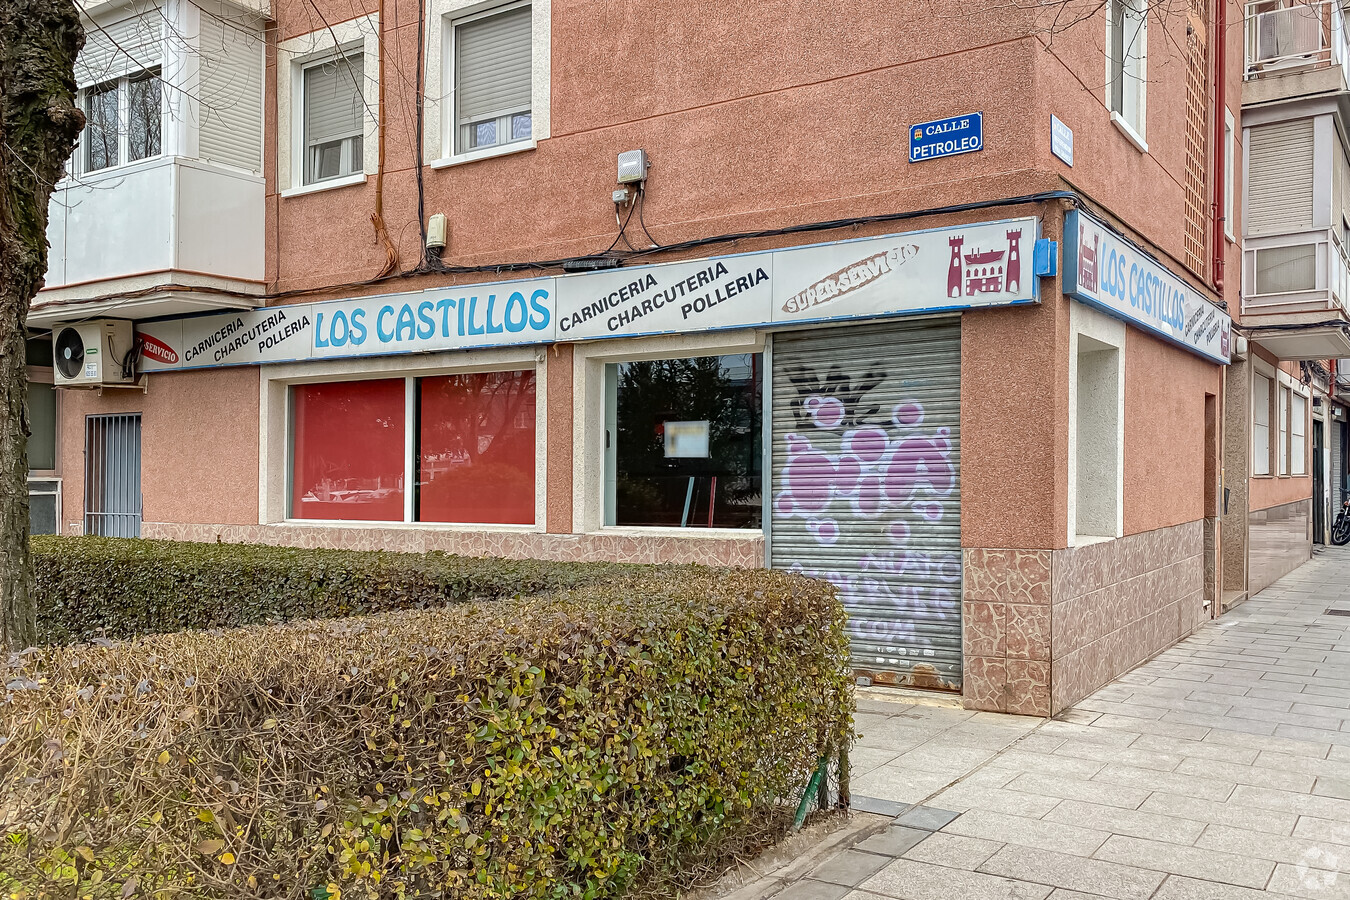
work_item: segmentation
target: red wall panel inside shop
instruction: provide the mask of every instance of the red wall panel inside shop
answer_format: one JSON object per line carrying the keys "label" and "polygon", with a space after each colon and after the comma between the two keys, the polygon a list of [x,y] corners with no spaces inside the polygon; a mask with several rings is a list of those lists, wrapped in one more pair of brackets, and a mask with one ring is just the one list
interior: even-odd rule
{"label": "red wall panel inside shop", "polygon": [[293,388],[293,420],[292,519],[404,521],[405,382],[402,378],[297,386]]}
{"label": "red wall panel inside shop", "polygon": [[535,374],[532,370],[447,376],[419,379],[419,484],[418,521],[427,522],[533,524],[535,520]]}

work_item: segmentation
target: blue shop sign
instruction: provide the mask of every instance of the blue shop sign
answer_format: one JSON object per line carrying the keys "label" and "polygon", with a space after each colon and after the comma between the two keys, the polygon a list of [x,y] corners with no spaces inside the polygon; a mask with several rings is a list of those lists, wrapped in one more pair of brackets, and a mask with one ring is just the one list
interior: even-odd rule
{"label": "blue shop sign", "polygon": [[1232,328],[1231,317],[1197,289],[1133,245],[1106,224],[1078,209],[1067,213],[1064,229],[1063,291],[1071,297],[1154,334],[1206,359],[1223,364],[1229,363]]}
{"label": "blue shop sign", "polygon": [[983,150],[982,113],[977,112],[913,125],[910,129],[910,146],[909,159],[911,163]]}

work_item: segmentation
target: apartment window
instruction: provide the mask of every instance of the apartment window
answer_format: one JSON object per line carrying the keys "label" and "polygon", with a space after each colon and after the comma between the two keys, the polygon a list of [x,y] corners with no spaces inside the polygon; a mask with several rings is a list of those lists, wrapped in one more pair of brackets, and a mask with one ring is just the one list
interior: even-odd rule
{"label": "apartment window", "polygon": [[1290,446],[1289,450],[1290,462],[1290,475],[1305,475],[1307,471],[1307,454],[1306,439],[1307,417],[1307,398],[1297,393],[1292,393],[1290,413]]}
{"label": "apartment window", "polygon": [[627,362],[607,365],[606,478],[606,525],[723,528],[762,528],[762,428],[763,406],[762,353]]}
{"label": "apartment window", "polygon": [[531,10],[530,5],[515,5],[508,8],[457,21],[452,28],[452,71],[453,121],[451,127],[454,154],[462,154],[531,140],[533,136],[532,101]]}
{"label": "apartment window", "polygon": [[114,167],[120,164],[158,156],[162,151],[162,87],[158,66],[148,71],[98,84],[84,90],[82,100],[87,122],[82,138],[84,171],[91,172]]}
{"label": "apartment window", "polygon": [[361,52],[341,54],[334,58],[306,66],[302,69],[303,184],[308,185],[352,175],[363,171],[363,140],[365,117],[363,90],[364,58]]}
{"label": "apartment window", "polygon": [[1253,428],[1252,475],[1269,475],[1271,471],[1271,460],[1270,425],[1272,380],[1264,375],[1256,372],[1253,379],[1252,412]]}
{"label": "apartment window", "polygon": [[1130,138],[1142,145],[1145,132],[1145,82],[1146,74],[1147,0],[1108,0],[1107,59],[1107,93],[1113,121],[1124,126]]}
{"label": "apartment window", "polygon": [[1278,443],[1277,447],[1278,465],[1278,474],[1282,476],[1290,475],[1289,462],[1289,422],[1291,390],[1286,386],[1279,386],[1279,400],[1277,413],[1278,431]]}
{"label": "apartment window", "polygon": [[526,370],[297,385],[291,388],[290,517],[295,519],[531,525],[535,520],[535,371]]}
{"label": "apartment window", "polygon": [[1255,251],[1255,293],[1259,295],[1274,294],[1285,294],[1314,290],[1316,286],[1316,244],[1300,245],[1259,249]]}
{"label": "apartment window", "polygon": [[1230,241],[1235,240],[1234,222],[1235,172],[1236,139],[1235,134],[1235,121],[1231,112],[1225,107],[1224,156],[1224,206],[1223,210],[1225,235]]}

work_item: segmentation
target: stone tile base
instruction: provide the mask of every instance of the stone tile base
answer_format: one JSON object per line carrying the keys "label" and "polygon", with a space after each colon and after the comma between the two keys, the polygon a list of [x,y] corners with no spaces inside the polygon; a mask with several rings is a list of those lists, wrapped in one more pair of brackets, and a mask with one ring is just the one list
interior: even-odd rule
{"label": "stone tile base", "polygon": [[741,538],[722,537],[609,534],[552,534],[522,531],[488,531],[402,528],[386,528],[377,526],[233,525],[143,523],[143,538],[207,542],[252,543],[301,547],[417,552],[440,551],[459,555],[567,561],[612,561],[642,563],[694,563],[755,568],[764,566],[764,541],[759,533]]}
{"label": "stone tile base", "polygon": [[1108,541],[1055,551],[968,549],[965,558],[965,704],[972,709],[1044,716],[1053,715],[1135,665],[1184,637],[1205,617],[1206,552],[1203,520]]}

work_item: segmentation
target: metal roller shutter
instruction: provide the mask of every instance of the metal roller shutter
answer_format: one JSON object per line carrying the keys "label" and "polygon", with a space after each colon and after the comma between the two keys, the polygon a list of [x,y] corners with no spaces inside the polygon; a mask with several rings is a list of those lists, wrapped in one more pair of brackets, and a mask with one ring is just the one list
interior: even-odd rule
{"label": "metal roller shutter", "polygon": [[772,404],[773,510],[769,540],[772,566],[828,579],[838,587],[847,610],[855,670],[879,682],[959,691],[962,672],[962,558],[960,540],[959,454],[960,318],[946,318],[877,326],[858,326],[774,335],[772,350]]}

